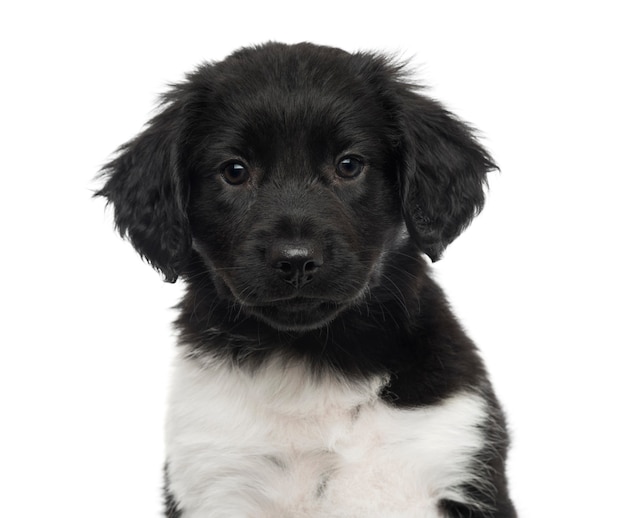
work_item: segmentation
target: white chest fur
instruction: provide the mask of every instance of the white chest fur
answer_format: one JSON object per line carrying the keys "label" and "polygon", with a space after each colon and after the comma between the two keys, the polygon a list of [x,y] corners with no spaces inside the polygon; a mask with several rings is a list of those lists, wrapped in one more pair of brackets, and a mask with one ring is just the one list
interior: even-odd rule
{"label": "white chest fur", "polygon": [[367,518],[438,518],[437,502],[444,498],[465,501],[460,485],[472,480],[471,458],[484,446],[480,426],[486,419],[486,403],[478,394],[460,393],[436,406],[406,410],[395,409],[379,399],[378,394],[385,381],[379,378],[360,383],[347,383],[330,376],[316,380],[301,366],[275,362],[252,374],[220,363],[180,358],[175,365],[167,430],[167,458],[171,492],[184,509],[184,518],[308,518],[316,517]]}

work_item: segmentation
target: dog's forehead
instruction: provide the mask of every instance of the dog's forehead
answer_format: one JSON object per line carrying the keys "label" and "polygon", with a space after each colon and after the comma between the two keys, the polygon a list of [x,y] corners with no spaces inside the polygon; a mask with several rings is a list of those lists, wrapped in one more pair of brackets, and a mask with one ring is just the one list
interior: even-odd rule
{"label": "dog's forehead", "polygon": [[261,88],[268,85],[288,90],[326,83],[341,84],[347,79],[359,76],[361,71],[377,59],[374,55],[358,57],[338,49],[306,45],[293,45],[269,44],[264,46],[242,49],[214,66],[218,75],[216,79],[232,88],[241,86],[245,89],[254,88]]}
{"label": "dog's forehead", "polygon": [[388,122],[389,114],[379,88],[371,77],[357,73],[357,66],[349,66],[351,55],[341,55],[323,59],[302,59],[249,60],[231,67],[225,62],[219,67],[220,75],[212,88],[213,103],[207,116],[213,120],[219,139],[225,145],[255,146],[267,152],[294,145],[301,149],[305,147],[312,152],[323,152],[318,147],[326,147],[326,152],[334,153],[358,144],[368,145],[385,140],[391,133]]}
{"label": "dog's forehead", "polygon": [[255,108],[269,113],[291,113],[306,112],[310,115],[315,115],[317,110],[331,112],[358,105],[362,106],[375,105],[378,95],[384,88],[383,82],[393,78],[394,72],[382,56],[371,54],[351,54],[339,49],[306,45],[287,46],[276,44],[241,50],[213,66],[212,73],[208,74],[212,94],[221,100],[223,104],[250,110]]}
{"label": "dog's forehead", "polygon": [[237,103],[233,109],[235,113],[222,128],[229,128],[218,137],[223,149],[231,148],[236,156],[267,166],[273,166],[299,163],[313,165],[335,160],[339,155],[350,153],[364,156],[373,159],[387,149],[386,142],[389,136],[380,129],[385,126],[382,115],[371,109],[361,109],[350,100],[336,98],[326,92],[308,92],[306,96],[296,92],[269,99],[262,93],[258,96],[249,96],[244,103]]}

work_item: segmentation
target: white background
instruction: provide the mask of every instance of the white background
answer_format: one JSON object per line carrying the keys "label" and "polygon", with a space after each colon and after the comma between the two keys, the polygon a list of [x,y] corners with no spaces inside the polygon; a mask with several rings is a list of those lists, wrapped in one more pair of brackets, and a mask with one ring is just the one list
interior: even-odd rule
{"label": "white background", "polygon": [[164,414],[169,360],[174,348],[170,323],[181,287],[166,285],[114,232],[102,200],[92,200],[93,178],[118,145],[139,131],[154,107],[157,94],[203,60],[220,59],[239,46],[271,40],[293,42],[305,40],[353,49],[393,51],[410,60],[433,95],[480,129],[502,172],[493,174],[487,208],[435,268],[467,330],[481,348],[509,417],[514,440],[509,469],[513,494],[523,518],[623,516],[625,447],[624,296],[625,93],[625,18],[617,2],[474,2],[324,1],[308,2],[182,2],[19,2],[0,10],[0,141],[1,309],[0,342],[0,477],[3,517],[155,517],[159,515]]}

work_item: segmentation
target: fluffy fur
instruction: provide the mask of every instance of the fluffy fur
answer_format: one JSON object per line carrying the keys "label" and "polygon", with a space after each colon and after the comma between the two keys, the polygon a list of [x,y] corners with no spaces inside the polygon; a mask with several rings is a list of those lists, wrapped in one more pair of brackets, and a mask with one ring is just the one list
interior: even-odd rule
{"label": "fluffy fur", "polygon": [[187,289],[177,322],[180,346],[173,379],[167,431],[166,504],[168,518],[269,517],[475,517],[510,518],[516,516],[507,492],[505,461],[508,442],[504,419],[476,349],[453,316],[441,291],[431,278],[423,253],[435,261],[483,207],[485,174],[496,166],[468,127],[408,81],[402,68],[383,56],[304,44],[290,46],[273,43],[238,51],[221,62],[202,65],[164,96],[162,111],[104,168],[105,186],[97,193],[113,204],[117,229],[170,283],[182,277]]}

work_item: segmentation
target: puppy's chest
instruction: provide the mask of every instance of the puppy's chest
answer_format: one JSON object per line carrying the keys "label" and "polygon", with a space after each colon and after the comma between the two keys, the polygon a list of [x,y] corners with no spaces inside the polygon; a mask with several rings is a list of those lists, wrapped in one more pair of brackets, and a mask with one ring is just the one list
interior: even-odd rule
{"label": "puppy's chest", "polygon": [[247,516],[264,517],[331,516],[438,517],[437,502],[443,498],[463,499],[460,486],[470,480],[473,455],[484,445],[479,428],[485,417],[484,401],[476,395],[460,394],[435,407],[407,410],[393,408],[377,397],[386,380],[379,378],[350,383],[330,378],[313,378],[301,367],[275,364],[252,374],[213,364],[200,365],[192,360],[181,360],[176,367],[170,405],[167,459],[171,490],[189,517]]}

